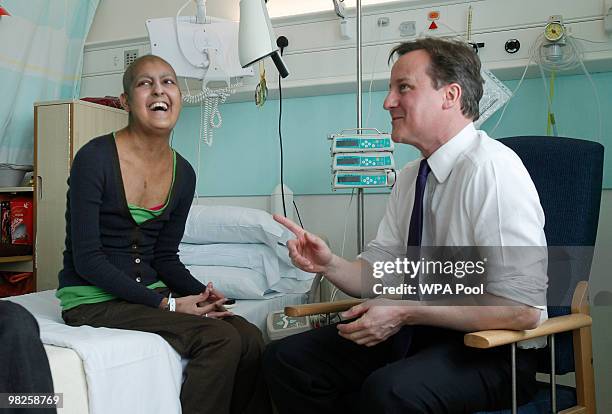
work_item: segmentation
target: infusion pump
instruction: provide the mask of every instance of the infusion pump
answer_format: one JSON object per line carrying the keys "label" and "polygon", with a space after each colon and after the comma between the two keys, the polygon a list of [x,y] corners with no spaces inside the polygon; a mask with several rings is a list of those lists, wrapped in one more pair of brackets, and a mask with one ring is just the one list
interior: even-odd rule
{"label": "infusion pump", "polygon": [[394,169],[395,165],[393,155],[391,152],[361,152],[357,153],[340,153],[334,154],[332,168],[334,171],[341,170],[353,170],[376,169]]}
{"label": "infusion pump", "polygon": [[349,152],[394,151],[394,144],[389,134],[353,135],[335,134],[330,136],[332,143],[331,153]]}
{"label": "infusion pump", "polygon": [[395,182],[395,163],[393,153],[395,147],[390,135],[371,128],[345,129],[339,134],[333,134],[328,137],[332,142],[331,146],[332,162],[331,168],[332,172],[332,189],[371,188],[377,188],[392,187]]}
{"label": "infusion pump", "polygon": [[395,184],[396,174],[395,170],[384,170],[380,171],[372,170],[365,170],[361,171],[338,171],[334,173],[332,185],[334,189],[367,188],[373,188],[390,187]]}

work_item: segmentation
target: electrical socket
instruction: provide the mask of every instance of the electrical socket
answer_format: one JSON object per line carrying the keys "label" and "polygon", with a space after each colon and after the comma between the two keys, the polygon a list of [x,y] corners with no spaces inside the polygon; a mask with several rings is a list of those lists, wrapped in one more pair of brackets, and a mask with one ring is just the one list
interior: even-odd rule
{"label": "electrical socket", "polygon": [[135,60],[139,57],[139,50],[137,49],[132,49],[130,50],[124,50],[124,69],[128,69],[126,68]]}
{"label": "electrical socket", "polygon": [[379,19],[378,17],[377,23],[378,27],[385,27],[389,26],[390,22],[390,19],[387,17],[380,17]]}
{"label": "electrical socket", "polygon": [[401,23],[400,22],[399,30],[402,37],[416,36],[416,22],[414,21],[405,21]]}

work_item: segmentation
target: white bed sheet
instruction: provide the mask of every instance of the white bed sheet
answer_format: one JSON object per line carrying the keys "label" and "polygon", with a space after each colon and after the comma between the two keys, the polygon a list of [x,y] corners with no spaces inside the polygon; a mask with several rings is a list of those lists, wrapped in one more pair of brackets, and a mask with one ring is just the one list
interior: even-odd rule
{"label": "white bed sheet", "polygon": [[41,341],[46,344],[73,349],[80,357],[86,378],[89,413],[94,414],[119,413],[149,414],[153,412],[180,413],[180,403],[179,399],[182,376],[181,357],[159,336],[151,333],[103,328],[93,328],[89,326],[71,327],[62,322],[59,301],[55,296],[55,291],[46,291],[12,298],[10,300],[20,304],[30,311],[36,318],[40,327]]}
{"label": "white bed sheet", "polygon": [[89,407],[87,393],[87,384],[82,360],[73,349],[44,344],[44,347],[48,357],[54,386],[54,392],[63,394],[63,401],[62,408],[57,409],[58,414],[84,414],[89,412]]}
{"label": "white bed sheet", "polygon": [[[138,332],[86,327],[75,328],[66,326],[61,318],[59,303],[53,290],[9,298],[22,305],[36,317],[41,329],[41,340],[46,344],[56,391],[64,393],[64,409],[57,411],[64,414],[85,413],[89,405],[89,414],[124,413],[136,414],[153,412],[143,401],[151,400],[157,410],[164,399],[168,406],[162,411],[169,414],[180,413],[179,395],[181,386],[177,382],[177,367],[181,365],[177,355],[165,341],[156,335]],[[283,309],[287,305],[305,303],[308,295],[300,294],[289,294],[266,300],[239,300],[232,311],[244,317],[259,328],[266,337],[266,320],[268,313]],[[143,341],[154,344],[147,359],[132,361],[121,360],[126,354],[126,342],[137,348]],[[168,372],[175,372],[174,380],[170,387],[166,384],[151,384],[152,378],[158,378],[160,370],[166,370],[164,377],[169,377]],[[169,395],[160,396],[160,387],[171,388],[164,391]],[[150,389],[155,389],[156,398],[150,400]],[[74,347],[75,335],[79,339]],[[166,355],[161,355],[166,347]],[[86,388],[88,396],[83,395]],[[138,388],[133,384],[141,384]],[[124,393],[129,389],[129,395]]]}

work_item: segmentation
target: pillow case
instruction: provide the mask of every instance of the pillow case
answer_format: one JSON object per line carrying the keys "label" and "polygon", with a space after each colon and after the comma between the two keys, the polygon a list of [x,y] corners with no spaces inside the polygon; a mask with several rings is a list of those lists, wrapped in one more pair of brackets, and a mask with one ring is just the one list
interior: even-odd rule
{"label": "pillow case", "polygon": [[238,299],[269,299],[282,294],[273,292],[268,288],[267,283],[263,275],[251,269],[234,267],[218,266],[194,266],[186,266],[190,273],[203,284],[212,282],[215,288],[221,292],[227,297]]}
{"label": "pillow case", "polygon": [[270,293],[308,293],[312,285],[312,274],[309,279],[279,278],[274,284],[269,284],[266,276],[253,269],[227,266],[188,265],[187,268],[194,277],[204,284],[211,282],[222,292],[227,296],[238,299],[268,299]]}
{"label": "pillow case", "polygon": [[[234,244],[230,243],[198,245],[194,244],[180,243],[179,248],[179,256],[182,263],[186,265],[242,267],[252,269],[265,276],[269,287],[273,287],[283,278],[311,281],[315,276],[311,273],[305,272],[292,265],[288,257],[287,247],[279,246],[276,252],[265,244]],[[278,259],[278,255],[282,250],[290,264]]]}
{"label": "pillow case", "polygon": [[237,243],[264,243],[275,251],[278,245],[285,246],[288,239],[294,238],[293,233],[275,221],[270,214],[262,210],[232,206],[208,206],[192,205],[186,224],[182,242],[194,244]]}
{"label": "pillow case", "polygon": [[206,266],[221,266],[245,268],[252,269],[265,276],[267,282],[267,286],[272,286],[280,280],[279,261],[276,255],[272,249],[264,244],[232,244],[228,243],[218,244],[205,244],[201,245],[182,243],[179,246],[179,256],[182,263],[187,266],[191,265]]}

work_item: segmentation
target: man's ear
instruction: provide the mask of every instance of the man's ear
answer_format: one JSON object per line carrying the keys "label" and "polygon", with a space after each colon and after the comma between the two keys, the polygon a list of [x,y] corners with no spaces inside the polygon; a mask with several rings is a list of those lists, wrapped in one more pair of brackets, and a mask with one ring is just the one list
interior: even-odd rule
{"label": "man's ear", "polygon": [[462,88],[458,83],[452,83],[445,86],[445,98],[443,106],[443,109],[449,109],[458,105],[460,108],[461,104]]}
{"label": "man's ear", "polygon": [[129,103],[128,97],[126,93],[122,93],[120,96],[120,102],[122,107],[125,111],[130,112]]}

